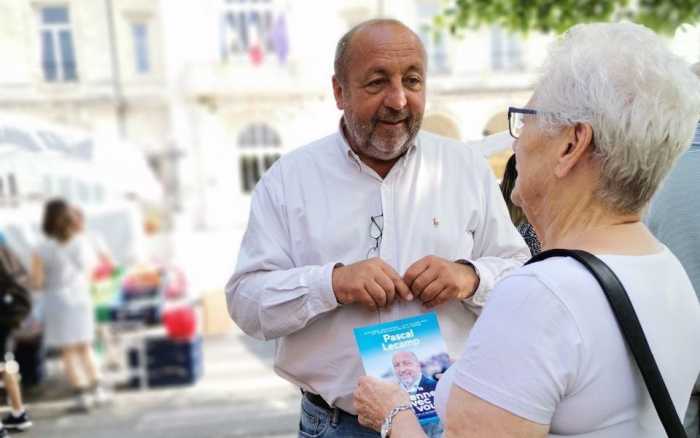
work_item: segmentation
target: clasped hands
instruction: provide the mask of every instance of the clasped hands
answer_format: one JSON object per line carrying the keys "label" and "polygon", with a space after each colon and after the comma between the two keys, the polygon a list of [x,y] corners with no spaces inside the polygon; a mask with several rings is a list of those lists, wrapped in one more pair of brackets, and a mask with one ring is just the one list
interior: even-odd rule
{"label": "clasped hands", "polygon": [[412,264],[402,277],[390,266],[380,258],[374,258],[352,264],[334,268],[332,275],[332,287],[337,301],[342,304],[359,304],[369,309],[374,310],[387,307],[399,298],[408,301],[418,298],[427,308],[433,308],[452,299],[464,300],[470,297],[477,288],[479,280],[474,268],[468,265],[454,262],[435,256],[426,256]]}

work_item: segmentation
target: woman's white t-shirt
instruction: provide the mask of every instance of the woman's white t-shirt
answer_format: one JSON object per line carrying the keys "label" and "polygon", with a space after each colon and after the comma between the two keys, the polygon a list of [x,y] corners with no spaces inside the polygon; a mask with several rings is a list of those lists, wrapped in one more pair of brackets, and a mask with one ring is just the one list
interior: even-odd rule
{"label": "woman's white t-shirt", "polygon": [[[521,417],[542,424],[550,424],[550,437],[567,436],[593,438],[654,438],[665,436],[662,427],[635,363],[626,346],[605,296],[597,282],[583,266],[571,258],[553,258],[518,269],[496,286],[469,337],[463,354],[441,379],[436,391],[437,409],[444,422],[448,395],[453,384],[490,403]],[[665,248],[661,253],[644,256],[600,256],[619,277],[630,297],[677,410],[682,418],[687,407],[692,387],[700,371],[700,304],[687,276],[677,258]]]}

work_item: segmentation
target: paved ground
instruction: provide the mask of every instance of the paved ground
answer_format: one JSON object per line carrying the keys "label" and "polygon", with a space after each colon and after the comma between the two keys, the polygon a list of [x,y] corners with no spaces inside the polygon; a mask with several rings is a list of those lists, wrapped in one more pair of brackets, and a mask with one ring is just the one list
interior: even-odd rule
{"label": "paved ground", "polygon": [[27,432],[12,435],[23,438],[152,438],[156,437],[179,438],[191,437],[202,438],[232,438],[236,437],[283,438],[296,437],[299,397],[298,390],[276,376],[271,368],[272,344],[253,341],[235,329],[229,335],[205,339],[205,376],[194,386],[155,390],[116,392],[113,405],[85,414],[69,414],[65,411],[70,407],[70,400],[64,399],[32,402],[29,407],[35,426]]}

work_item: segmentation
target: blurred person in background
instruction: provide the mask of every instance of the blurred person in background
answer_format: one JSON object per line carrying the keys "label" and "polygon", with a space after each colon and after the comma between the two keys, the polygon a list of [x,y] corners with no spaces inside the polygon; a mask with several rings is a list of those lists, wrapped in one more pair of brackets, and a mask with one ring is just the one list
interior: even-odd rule
{"label": "blurred person in background", "polygon": [[[75,409],[86,411],[95,403],[106,402],[107,396],[101,384],[95,358],[92,350],[95,328],[93,304],[90,292],[90,275],[96,263],[95,255],[90,246],[79,232],[75,222],[75,217],[68,203],[61,199],[52,199],[45,205],[42,226],[46,239],[36,250],[33,259],[31,274],[33,286],[44,291],[44,342],[47,347],[60,349],[64,370],[75,393]],[[86,383],[81,377],[81,371],[88,378]]]}
{"label": "blurred person in background", "polygon": [[[285,155],[272,166],[255,187],[248,225],[241,247],[235,272],[226,288],[229,313],[243,331],[259,339],[276,339],[275,371],[303,389],[299,437],[378,437],[377,433],[358,424],[351,393],[363,369],[352,334],[352,328],[409,317],[435,309],[448,351],[456,356],[465,344],[462,337],[471,329],[495,282],[529,258],[529,251],[509,218],[492,170],[479,152],[463,143],[420,131],[425,105],[427,59],[425,49],[416,33],[397,20],[380,19],[361,23],[338,40],[332,84],[337,108],[344,111],[335,133]],[[443,427],[438,423],[425,426],[431,437],[441,437]]]}
{"label": "blurred person in background", "polygon": [[[4,387],[10,403],[11,410],[2,420],[0,424],[0,438],[9,436],[7,430],[25,430],[32,426],[31,422],[22,400],[21,388],[18,383],[17,377],[19,369],[13,355],[12,337],[14,329],[0,323],[0,372],[3,376]],[[14,253],[8,246],[3,233],[0,231],[0,261],[2,265],[3,275],[7,275],[24,288],[29,288],[29,277],[27,271]]]}
{"label": "blurred person in background", "polygon": [[517,177],[516,160],[515,155],[511,155],[506,165],[503,177],[501,181],[500,186],[509,214],[514,225],[515,225],[527,244],[533,257],[541,251],[541,244],[534,229],[527,219],[522,209],[512,200],[511,196]]}
{"label": "blurred person in background", "polygon": [[[688,145],[700,113],[700,83],[683,60],[671,53],[665,41],[646,27],[630,23],[599,23],[574,26],[552,46],[533,95],[525,108],[510,108],[508,114],[519,173],[512,193],[548,249],[563,248],[592,252],[605,262],[624,285],[679,417],[684,415],[700,368],[697,339],[700,333],[700,304],[686,272],[676,256],[650,233],[642,221],[642,214],[665,175]],[[449,368],[436,386],[436,409],[446,425],[446,438],[531,437],[659,438],[666,435],[647,388],[602,288],[585,266],[568,257],[554,257],[519,268],[499,282],[466,341],[463,355]],[[354,395],[360,422],[378,429],[393,410],[409,401],[400,386],[363,376]],[[391,437],[416,438],[424,436],[412,411],[404,410],[394,416]]]}
{"label": "blurred person in background", "polygon": [[73,225],[73,231],[76,235],[80,235],[84,238],[90,249],[94,252],[97,259],[96,275],[107,274],[111,272],[114,267],[114,263],[112,255],[103,239],[98,235],[86,229],[84,213],[78,206],[72,205],[71,210]]}
{"label": "blurred person in background", "polygon": [[[676,255],[688,274],[696,293],[700,300],[700,122],[696,125],[694,138],[687,152],[681,156],[653,199],[645,221],[651,232]],[[700,438],[700,377],[698,376],[684,422],[689,438]],[[700,77],[700,62],[692,66],[693,72]],[[695,354],[700,354],[700,345],[696,345]]]}
{"label": "blurred person in background", "polygon": [[[87,248],[95,259],[95,264],[90,274],[91,281],[99,281],[107,279],[115,273],[116,267],[112,254],[109,249],[102,236],[93,232],[86,227],[85,219],[85,215],[82,209],[76,205],[72,205],[71,210],[73,225],[73,231],[76,236],[82,236],[86,243]],[[117,337],[106,324],[98,324],[96,328],[97,342],[104,347],[103,354],[103,365],[108,368],[117,369],[119,366],[119,360],[116,356],[118,342]],[[103,398],[107,398],[106,393]]]}

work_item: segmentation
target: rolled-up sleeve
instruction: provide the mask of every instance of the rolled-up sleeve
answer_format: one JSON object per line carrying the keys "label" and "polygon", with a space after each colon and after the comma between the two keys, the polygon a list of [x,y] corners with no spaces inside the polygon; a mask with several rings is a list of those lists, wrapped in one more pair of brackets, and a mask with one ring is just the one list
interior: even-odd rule
{"label": "rolled-up sleeve", "polygon": [[490,292],[498,282],[512,270],[519,267],[532,256],[522,237],[513,224],[508,213],[503,197],[497,182],[487,163],[482,157],[478,157],[477,164],[480,173],[481,185],[484,191],[482,214],[482,218],[474,232],[474,244],[471,257],[465,259],[472,264],[480,279],[478,288],[472,296],[464,302],[473,308],[481,308],[486,302]]}
{"label": "rolled-up sleeve", "polygon": [[244,332],[256,338],[266,340],[282,337],[302,329],[317,317],[338,307],[332,288],[332,273],[335,263],[313,266],[295,266],[293,257],[282,189],[283,185],[279,163],[275,164],[258,184],[253,195],[248,226],[241,245],[235,272],[225,287],[229,315]]}
{"label": "rolled-up sleeve", "polygon": [[512,275],[496,287],[486,307],[469,336],[463,354],[452,366],[453,384],[489,403],[516,415],[540,424],[549,424],[557,407],[566,395],[574,392],[578,387],[580,365],[586,354],[586,347],[575,319],[569,310],[556,293],[535,274]]}

